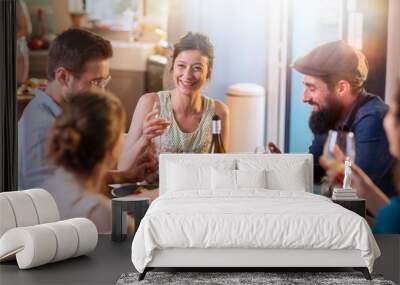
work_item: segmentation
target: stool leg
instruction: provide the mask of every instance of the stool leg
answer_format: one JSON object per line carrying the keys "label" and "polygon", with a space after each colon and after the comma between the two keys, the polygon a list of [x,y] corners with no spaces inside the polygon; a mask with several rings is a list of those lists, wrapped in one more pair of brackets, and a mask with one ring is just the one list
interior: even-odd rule
{"label": "stool leg", "polygon": [[122,237],[123,215],[125,215],[125,213],[123,213],[123,209],[122,205],[123,204],[118,201],[112,201],[112,237],[111,235],[112,241],[122,241]]}
{"label": "stool leg", "polygon": [[124,240],[126,239],[128,231],[127,226],[127,214],[129,214],[125,211],[123,211],[121,217],[121,239]]}
{"label": "stool leg", "polygon": [[138,228],[140,223],[144,216],[149,206],[149,201],[141,201],[134,204],[130,205],[128,211],[129,209],[132,213],[135,219],[135,225],[134,234],[135,234]]}

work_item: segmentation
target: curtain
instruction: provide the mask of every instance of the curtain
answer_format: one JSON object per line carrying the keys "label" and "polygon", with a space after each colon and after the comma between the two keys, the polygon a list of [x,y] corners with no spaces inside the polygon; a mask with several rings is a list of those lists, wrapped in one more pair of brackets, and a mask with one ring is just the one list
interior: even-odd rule
{"label": "curtain", "polygon": [[0,89],[0,177],[0,191],[10,191],[17,190],[17,139],[16,104],[16,81],[15,58],[15,49],[16,45],[15,40],[16,36],[15,32],[16,6],[15,0],[1,0],[0,3]]}

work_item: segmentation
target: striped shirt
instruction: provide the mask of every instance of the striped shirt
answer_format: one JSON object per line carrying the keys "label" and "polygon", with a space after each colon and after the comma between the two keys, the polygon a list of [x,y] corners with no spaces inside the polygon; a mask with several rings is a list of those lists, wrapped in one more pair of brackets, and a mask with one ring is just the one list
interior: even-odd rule
{"label": "striped shirt", "polygon": [[212,138],[212,132],[211,128],[212,124],[212,118],[215,113],[215,101],[212,99],[205,96],[201,96],[203,109],[203,112],[201,120],[195,131],[188,133],[181,131],[173,115],[171,103],[171,96],[169,91],[161,91],[156,94],[159,96],[160,104],[160,116],[166,118],[170,113],[171,127],[163,133],[160,137],[155,139],[155,143],[160,152],[183,153],[207,153],[210,146]]}

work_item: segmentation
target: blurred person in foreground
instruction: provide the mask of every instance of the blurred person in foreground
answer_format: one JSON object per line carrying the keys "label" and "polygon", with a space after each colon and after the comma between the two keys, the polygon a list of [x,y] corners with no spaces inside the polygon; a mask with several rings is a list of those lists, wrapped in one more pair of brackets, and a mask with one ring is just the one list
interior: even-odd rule
{"label": "blurred person in foreground", "polygon": [[[381,98],[365,91],[364,86],[368,73],[368,66],[366,58],[362,52],[355,49],[343,41],[335,41],[318,46],[305,56],[298,59],[293,63],[293,68],[304,75],[303,80],[304,85],[303,102],[309,104],[312,108],[309,123],[310,128],[314,135],[309,151],[314,156],[314,177],[315,183],[319,183],[325,172],[319,163],[319,158],[323,153],[323,149],[329,130],[353,131],[355,139],[356,155],[355,162],[388,197],[397,195],[394,189],[392,178],[394,159],[389,150],[388,141],[383,128],[383,120],[389,108]],[[281,151],[271,142],[267,145],[271,152],[276,153]]]}
{"label": "blurred person in foreground", "polygon": [[[48,142],[48,158],[56,168],[53,175],[48,177],[40,187],[45,189],[51,193],[57,203],[62,220],[77,217],[85,217],[91,219],[96,225],[100,233],[107,233],[111,231],[111,200],[101,193],[103,183],[107,176],[107,172],[116,162],[122,150],[124,139],[125,114],[119,100],[111,94],[97,89],[80,92],[68,100],[65,105],[62,113],[56,120],[50,131]],[[143,163],[137,171],[145,171],[149,163]],[[142,154],[141,160],[146,155]]]}
{"label": "blurred person in foreground", "polygon": [[[352,187],[356,189],[359,197],[366,199],[367,209],[376,216],[373,230],[375,233],[394,234],[400,234],[400,157],[400,84],[398,84],[397,92],[386,116],[384,120],[384,127],[389,141],[390,151],[393,156],[397,159],[397,163],[394,174],[394,180],[398,193],[389,199],[360,167],[354,163],[352,166]],[[327,159],[323,156],[320,156],[320,163],[327,171],[329,179],[332,183],[340,184],[343,179],[343,163],[339,167],[333,168],[327,163]],[[336,159],[343,162],[345,158],[338,150],[336,154]]]}

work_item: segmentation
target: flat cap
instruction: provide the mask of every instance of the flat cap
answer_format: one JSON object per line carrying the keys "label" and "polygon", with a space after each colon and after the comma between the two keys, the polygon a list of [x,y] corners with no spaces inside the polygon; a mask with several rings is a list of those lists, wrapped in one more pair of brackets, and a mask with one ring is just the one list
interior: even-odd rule
{"label": "flat cap", "polygon": [[354,81],[361,85],[367,79],[368,73],[368,64],[366,58],[363,53],[355,49],[340,39],[339,41],[330,42],[317,47],[304,56],[296,60],[293,65],[294,69],[303,74],[307,75],[320,77],[332,75],[354,75]]}

